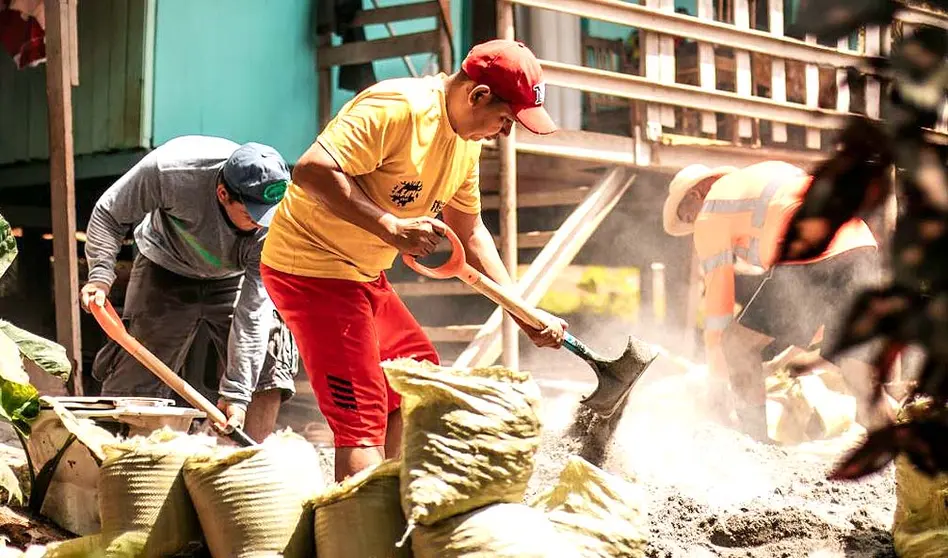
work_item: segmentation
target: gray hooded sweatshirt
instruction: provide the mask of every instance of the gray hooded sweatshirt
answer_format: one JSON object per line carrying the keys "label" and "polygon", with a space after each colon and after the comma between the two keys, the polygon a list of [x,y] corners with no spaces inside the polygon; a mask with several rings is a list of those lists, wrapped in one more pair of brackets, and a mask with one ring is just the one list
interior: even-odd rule
{"label": "gray hooded sweatshirt", "polygon": [[219,173],[228,157],[240,146],[226,139],[201,136],[184,136],[169,141],[151,152],[109,188],[97,202],[88,224],[85,252],[89,267],[88,279],[110,285],[114,282],[116,261],[122,242],[130,227],[135,226],[134,239],[142,255],[152,262],[176,274],[195,279],[219,279],[243,275],[242,287],[235,306],[229,339],[226,371],[220,382],[220,395],[231,402],[248,404],[255,389],[266,354],[268,335],[272,324],[274,309],[261,280],[259,265],[266,229],[252,234],[239,232],[226,217],[215,194]]}

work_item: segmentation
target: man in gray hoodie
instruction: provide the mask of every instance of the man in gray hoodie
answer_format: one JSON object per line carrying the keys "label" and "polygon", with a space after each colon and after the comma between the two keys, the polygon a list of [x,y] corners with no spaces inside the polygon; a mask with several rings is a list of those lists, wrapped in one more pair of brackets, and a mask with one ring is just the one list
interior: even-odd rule
{"label": "man in gray hoodie", "polygon": [[[207,386],[202,378],[184,378],[206,396],[217,399],[231,426],[243,426],[250,437],[260,441],[273,431],[281,402],[294,394],[294,378],[298,369],[296,347],[266,292],[260,278],[260,254],[269,224],[291,177],[286,162],[273,148],[252,142],[242,146],[225,139],[201,136],[174,138],[148,154],[100,197],[89,220],[85,250],[89,268],[88,281],[82,288],[81,301],[86,310],[90,304],[103,305],[116,276],[115,265],[122,242],[132,225],[137,249],[124,304],[123,319],[131,335],[180,375],[198,330],[204,326],[225,367],[218,385]],[[97,354],[92,373],[102,383],[102,396],[175,397],[170,389],[112,341]]]}

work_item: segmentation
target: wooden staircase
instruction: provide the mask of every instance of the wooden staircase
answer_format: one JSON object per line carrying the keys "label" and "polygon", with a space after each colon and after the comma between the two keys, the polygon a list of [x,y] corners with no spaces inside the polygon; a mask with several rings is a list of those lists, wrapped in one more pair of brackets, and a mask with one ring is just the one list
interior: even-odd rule
{"label": "wooden staircase", "polygon": [[[519,260],[530,264],[518,279],[518,291],[528,303],[536,305],[550,286],[555,276],[569,265],[580,249],[634,181],[636,173],[632,167],[612,166],[522,153],[518,158],[518,187],[517,208],[522,220],[532,211],[541,211],[545,208],[574,208],[557,229],[522,232],[518,234]],[[501,353],[500,336],[501,313],[495,306],[458,280],[441,281],[426,279],[405,268],[399,261],[391,273],[396,290],[423,325],[445,362],[461,366],[482,366],[492,364]],[[497,150],[485,149],[481,163],[481,187],[485,221],[498,240],[494,215],[499,206],[498,187]],[[433,305],[462,315],[488,316],[478,323],[434,325],[424,318]]]}
{"label": "wooden staircase", "polygon": [[[358,11],[351,25],[357,27],[372,25],[384,25],[388,31],[389,37],[373,40],[354,42],[333,46],[331,33],[319,34],[316,55],[319,88],[318,101],[319,126],[321,130],[331,118],[333,92],[332,67],[366,63],[378,60],[403,57],[408,62],[407,55],[434,53],[438,55],[438,67],[447,73],[453,71],[452,29],[451,20],[450,0],[430,0]],[[434,17],[438,22],[434,30],[402,34],[395,34],[391,27],[392,23],[422,19]]]}

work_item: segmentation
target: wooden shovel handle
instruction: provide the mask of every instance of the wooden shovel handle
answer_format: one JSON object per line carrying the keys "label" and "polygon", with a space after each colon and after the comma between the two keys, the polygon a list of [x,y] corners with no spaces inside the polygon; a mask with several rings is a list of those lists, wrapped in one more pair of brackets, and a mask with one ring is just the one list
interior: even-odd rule
{"label": "wooden shovel handle", "polygon": [[452,246],[452,252],[447,262],[436,268],[430,268],[417,262],[414,256],[403,254],[403,261],[408,267],[425,276],[436,279],[458,278],[527,324],[536,329],[543,330],[546,326],[534,308],[530,307],[517,295],[509,291],[468,264],[464,248],[460,240],[454,231],[445,225],[445,233]]}
{"label": "wooden shovel handle", "polygon": [[223,412],[210,402],[199,392],[175,373],[136,339],[128,333],[110,302],[107,299],[103,307],[93,303],[89,305],[90,311],[107,335],[121,346],[139,361],[143,365],[188,402],[200,410],[205,412],[210,419],[222,429],[226,426],[227,420]]}

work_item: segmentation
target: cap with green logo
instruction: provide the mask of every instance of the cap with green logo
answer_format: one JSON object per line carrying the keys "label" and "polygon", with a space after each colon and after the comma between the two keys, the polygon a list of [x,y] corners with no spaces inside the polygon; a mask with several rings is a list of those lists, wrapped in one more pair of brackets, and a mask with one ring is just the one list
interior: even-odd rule
{"label": "cap with green logo", "polygon": [[246,207],[252,219],[261,226],[269,226],[278,204],[282,200],[290,179],[290,172],[284,159],[274,148],[258,143],[250,142],[239,147],[225,162],[222,172],[222,176],[225,186],[237,194]]}

